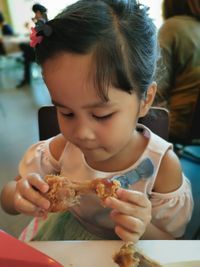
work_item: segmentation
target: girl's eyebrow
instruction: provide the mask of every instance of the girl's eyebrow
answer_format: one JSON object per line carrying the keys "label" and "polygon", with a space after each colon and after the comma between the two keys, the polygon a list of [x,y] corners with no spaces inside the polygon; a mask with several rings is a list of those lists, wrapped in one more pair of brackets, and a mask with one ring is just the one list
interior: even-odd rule
{"label": "girl's eyebrow", "polygon": [[[96,102],[91,104],[85,105],[82,107],[83,109],[92,108],[96,108],[111,107],[116,106],[116,104],[114,103],[112,103],[108,101],[109,102]],[[69,108],[61,103],[58,103],[58,102],[52,99],[52,104],[58,107],[65,108]]]}

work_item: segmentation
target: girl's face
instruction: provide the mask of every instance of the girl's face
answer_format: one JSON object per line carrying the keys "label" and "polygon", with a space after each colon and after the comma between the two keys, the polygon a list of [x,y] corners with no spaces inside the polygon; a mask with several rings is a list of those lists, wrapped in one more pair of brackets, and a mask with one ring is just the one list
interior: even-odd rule
{"label": "girl's face", "polygon": [[105,102],[98,96],[94,85],[91,73],[91,55],[80,55],[67,53],[63,53],[47,60],[43,65],[43,77],[52,98],[52,102],[57,108],[58,119],[61,131],[65,138],[78,147],[83,153],[88,163],[92,166],[105,166],[114,162],[117,168],[124,162],[127,157],[133,154],[133,148],[137,147],[139,139],[139,135],[135,129],[136,124],[140,110],[139,102],[136,94],[129,94],[114,87],[110,86],[108,91],[109,101]]}

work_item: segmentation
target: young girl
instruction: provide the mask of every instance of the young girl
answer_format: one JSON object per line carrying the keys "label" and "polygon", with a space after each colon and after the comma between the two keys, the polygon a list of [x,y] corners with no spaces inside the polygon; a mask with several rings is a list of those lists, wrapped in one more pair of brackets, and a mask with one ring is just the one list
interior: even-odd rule
{"label": "young girl", "polygon": [[[109,0],[81,0],[67,8],[54,19],[33,30],[38,34],[31,37],[36,49],[37,61],[41,65],[44,80],[48,88],[53,103],[56,107],[61,134],[48,140],[39,142],[28,149],[20,163],[18,178],[5,186],[1,195],[2,206],[8,213],[15,214],[20,212],[36,217],[20,236],[22,240],[83,239],[121,239],[125,241],[136,241],[141,238],[146,239],[170,239],[182,237],[192,213],[193,205],[190,184],[181,171],[180,164],[169,143],[157,136],[144,126],[137,124],[138,118],[147,114],[156,93],[156,85],[153,81],[157,57],[156,30],[151,20],[147,14],[147,9],[135,1]],[[72,207],[69,212],[46,214],[50,204],[41,194],[48,191],[48,186],[42,179],[47,174],[59,174],[74,180],[118,177],[123,187],[117,191],[117,199],[110,197],[106,199],[103,207],[95,195],[91,193],[81,198],[80,204]]]}

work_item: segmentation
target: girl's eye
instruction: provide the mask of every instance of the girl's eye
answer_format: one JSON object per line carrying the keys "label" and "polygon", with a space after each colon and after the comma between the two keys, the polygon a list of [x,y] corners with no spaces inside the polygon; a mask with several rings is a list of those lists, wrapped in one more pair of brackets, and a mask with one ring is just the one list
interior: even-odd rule
{"label": "girl's eye", "polygon": [[93,115],[93,117],[97,120],[104,120],[108,119],[113,115],[111,114],[106,114],[108,115],[101,116]]}
{"label": "girl's eye", "polygon": [[73,118],[74,116],[74,114],[72,113],[64,113],[60,112],[62,116],[69,118]]}

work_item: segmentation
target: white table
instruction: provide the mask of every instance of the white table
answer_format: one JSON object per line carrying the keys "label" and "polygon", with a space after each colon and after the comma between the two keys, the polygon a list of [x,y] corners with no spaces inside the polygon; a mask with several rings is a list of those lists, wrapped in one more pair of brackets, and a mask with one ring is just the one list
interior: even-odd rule
{"label": "white table", "polygon": [[[28,244],[53,258],[64,265],[66,267],[116,267],[116,263],[113,263],[112,257],[119,249],[123,243],[122,241],[53,241],[49,242],[43,241],[35,241]],[[200,241],[181,241],[139,241],[137,245],[138,248],[143,251],[146,255],[162,264],[184,261],[199,261],[199,263],[186,265],[183,264],[175,266],[180,267],[196,267],[200,266]]]}

